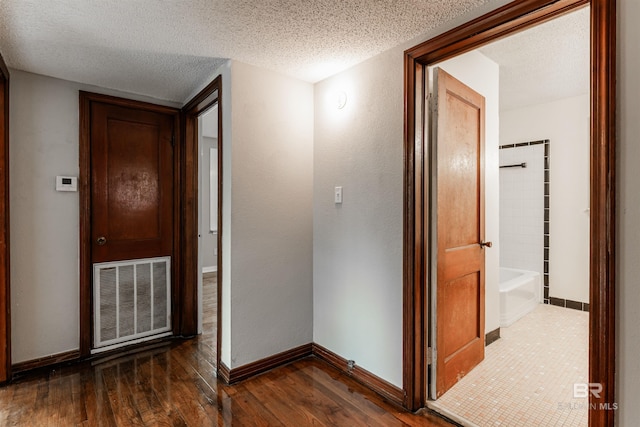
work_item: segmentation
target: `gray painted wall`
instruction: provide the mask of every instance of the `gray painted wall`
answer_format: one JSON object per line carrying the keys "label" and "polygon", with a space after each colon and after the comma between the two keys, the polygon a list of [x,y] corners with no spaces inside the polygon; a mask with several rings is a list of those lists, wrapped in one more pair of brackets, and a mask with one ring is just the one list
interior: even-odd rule
{"label": "gray painted wall", "polygon": [[[314,341],[332,351],[398,386],[402,386],[402,266],[403,156],[403,50],[394,49],[315,86],[314,201]],[[343,204],[334,204],[334,186],[343,186]],[[347,94],[347,102],[343,110],[336,107],[337,94],[342,91]]]}
{"label": "gray painted wall", "polygon": [[77,349],[79,345],[79,265],[78,257],[79,233],[79,193],[55,192],[55,175],[79,176],[79,96],[78,91],[83,90],[158,103],[166,102],[65,81],[11,69],[10,106],[10,193],[12,352],[12,362],[16,363]]}
{"label": "gray painted wall", "polygon": [[230,217],[231,225],[230,272],[231,358],[229,367],[233,368],[312,342],[312,240],[313,120],[313,85],[295,79],[232,60],[231,109],[222,111],[231,112],[232,164]]}
{"label": "gray painted wall", "polygon": [[640,28],[637,24],[640,19],[640,2],[632,1],[618,1],[618,119],[618,202],[617,219],[618,223],[617,318],[617,400],[620,408],[617,413],[617,422],[619,426],[634,426],[640,418],[640,405],[637,404],[640,393],[640,364],[637,359],[640,352],[640,309],[640,293],[638,286],[640,271],[640,195],[638,188],[640,181],[640,169],[637,164],[640,157],[640,145],[637,140],[640,133],[640,78],[640,50],[637,42],[640,38]]}

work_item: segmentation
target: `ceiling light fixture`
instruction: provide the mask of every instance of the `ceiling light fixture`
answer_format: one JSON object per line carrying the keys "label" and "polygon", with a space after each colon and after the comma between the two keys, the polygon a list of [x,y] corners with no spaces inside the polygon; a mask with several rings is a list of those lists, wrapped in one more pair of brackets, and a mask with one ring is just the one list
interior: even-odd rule
{"label": "ceiling light fixture", "polygon": [[346,92],[342,91],[341,91],[337,93],[336,102],[337,100],[337,107],[338,109],[342,109],[346,106],[347,100],[347,96]]}

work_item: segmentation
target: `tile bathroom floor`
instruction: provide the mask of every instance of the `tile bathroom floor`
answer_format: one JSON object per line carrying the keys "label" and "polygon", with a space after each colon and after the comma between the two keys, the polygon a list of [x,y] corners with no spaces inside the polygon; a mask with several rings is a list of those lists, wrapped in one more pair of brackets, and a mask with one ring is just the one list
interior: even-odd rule
{"label": "tile bathroom floor", "polygon": [[540,304],[536,309],[507,328],[501,328],[501,338],[486,348],[484,361],[440,398],[429,403],[429,407],[454,419],[465,425],[522,427],[529,426],[588,426],[588,398],[573,398],[573,383],[588,383],[588,313],[572,309]]}

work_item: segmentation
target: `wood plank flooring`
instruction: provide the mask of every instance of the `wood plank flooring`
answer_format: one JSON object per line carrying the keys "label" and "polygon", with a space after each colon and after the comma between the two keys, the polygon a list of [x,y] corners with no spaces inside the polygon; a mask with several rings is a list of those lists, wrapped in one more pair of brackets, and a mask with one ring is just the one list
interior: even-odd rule
{"label": "wood plank flooring", "polygon": [[201,342],[203,342],[210,346],[213,351],[216,351],[217,329],[217,273],[203,273],[203,292],[202,296],[203,300],[203,321],[201,338]]}
{"label": "wood plank flooring", "polygon": [[325,363],[314,358],[307,358],[231,386],[217,381],[212,363],[215,357],[205,338],[199,337],[187,341],[177,340],[153,349],[102,362],[84,363],[31,373],[9,385],[0,388],[0,426],[286,426],[425,426],[448,427],[449,423],[430,414],[415,415],[397,408]]}

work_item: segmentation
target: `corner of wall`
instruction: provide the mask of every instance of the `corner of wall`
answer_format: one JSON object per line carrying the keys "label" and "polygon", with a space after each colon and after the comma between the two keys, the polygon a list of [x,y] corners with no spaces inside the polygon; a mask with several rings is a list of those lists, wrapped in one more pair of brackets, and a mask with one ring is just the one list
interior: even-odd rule
{"label": "corner of wall", "polygon": [[230,220],[229,231],[234,236],[229,243],[227,264],[222,267],[227,273],[229,301],[224,301],[233,328],[230,332],[229,352],[225,352],[225,363],[232,369],[311,342],[313,301],[312,275],[313,108],[313,89],[311,84],[274,72],[232,60],[230,69],[233,106],[223,113],[230,117],[231,141],[222,141],[231,163],[230,177],[225,170],[228,203],[224,213]]}

